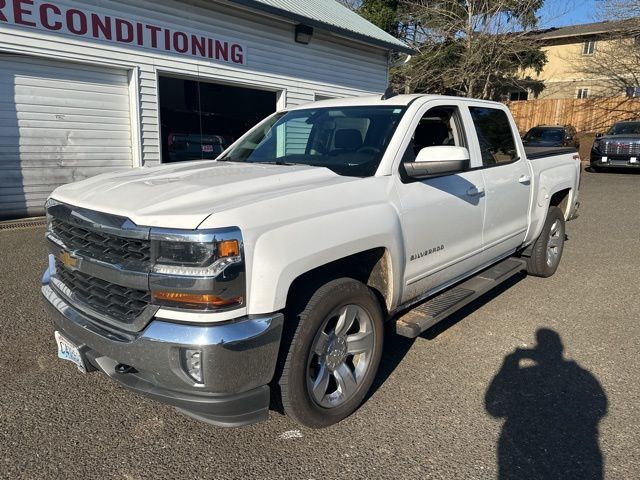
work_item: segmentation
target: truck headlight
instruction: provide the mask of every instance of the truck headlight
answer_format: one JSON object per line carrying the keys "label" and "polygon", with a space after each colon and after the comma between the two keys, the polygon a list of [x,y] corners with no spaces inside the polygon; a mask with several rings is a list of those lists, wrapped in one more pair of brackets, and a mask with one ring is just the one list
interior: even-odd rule
{"label": "truck headlight", "polygon": [[215,310],[236,308],[244,303],[245,283],[242,237],[239,228],[233,228],[199,231],[173,231],[158,229],[151,230],[153,264],[150,280],[151,291],[156,304],[203,310]]}
{"label": "truck headlight", "polygon": [[601,142],[599,140],[595,140],[592,146],[593,151],[594,150],[599,151],[601,147]]}
{"label": "truck headlight", "polygon": [[151,236],[155,252],[153,272],[171,275],[216,277],[229,266],[242,261],[241,242],[241,237],[239,229],[234,228],[199,232],[165,232],[158,230],[151,230]]}

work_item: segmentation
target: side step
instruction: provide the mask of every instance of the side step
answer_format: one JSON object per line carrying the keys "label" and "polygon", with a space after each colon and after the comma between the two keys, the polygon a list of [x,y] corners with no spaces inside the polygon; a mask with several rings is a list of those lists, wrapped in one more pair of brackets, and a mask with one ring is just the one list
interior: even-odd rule
{"label": "side step", "polygon": [[526,260],[518,258],[508,258],[502,261],[455,286],[442,292],[418,305],[404,314],[396,320],[396,334],[410,338],[415,338],[423,332],[445,318],[516,274],[526,269]]}

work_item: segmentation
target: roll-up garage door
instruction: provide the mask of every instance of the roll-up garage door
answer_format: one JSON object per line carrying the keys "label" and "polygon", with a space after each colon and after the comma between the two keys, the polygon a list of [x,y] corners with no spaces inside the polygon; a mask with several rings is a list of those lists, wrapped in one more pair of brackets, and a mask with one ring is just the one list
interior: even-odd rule
{"label": "roll-up garage door", "polygon": [[0,218],[7,218],[42,214],[44,201],[50,192],[59,185],[79,180],[102,173],[132,166],[132,148],[128,76],[127,71],[13,55],[0,55]]}

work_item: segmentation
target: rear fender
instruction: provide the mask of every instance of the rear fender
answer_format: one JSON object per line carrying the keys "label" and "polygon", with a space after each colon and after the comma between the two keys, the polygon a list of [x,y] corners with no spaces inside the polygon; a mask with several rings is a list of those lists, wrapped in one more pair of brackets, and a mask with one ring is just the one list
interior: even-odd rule
{"label": "rear fender", "polygon": [[[563,164],[551,168],[545,169],[539,174],[537,193],[533,201],[531,219],[531,225],[525,243],[529,243],[537,239],[541,232],[550,206],[550,201],[554,194],[563,190],[570,189],[569,193],[568,206],[573,205],[577,191],[575,166],[571,164]],[[570,208],[566,209],[565,216],[569,214]]]}

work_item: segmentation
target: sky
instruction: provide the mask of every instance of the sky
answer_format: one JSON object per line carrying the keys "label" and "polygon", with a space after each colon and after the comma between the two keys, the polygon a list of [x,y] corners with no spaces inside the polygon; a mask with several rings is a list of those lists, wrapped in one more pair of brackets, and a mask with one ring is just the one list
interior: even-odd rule
{"label": "sky", "polygon": [[538,28],[547,28],[555,26],[563,26],[589,23],[602,20],[599,14],[599,4],[605,0],[545,0],[544,6],[539,13],[540,19]]}

